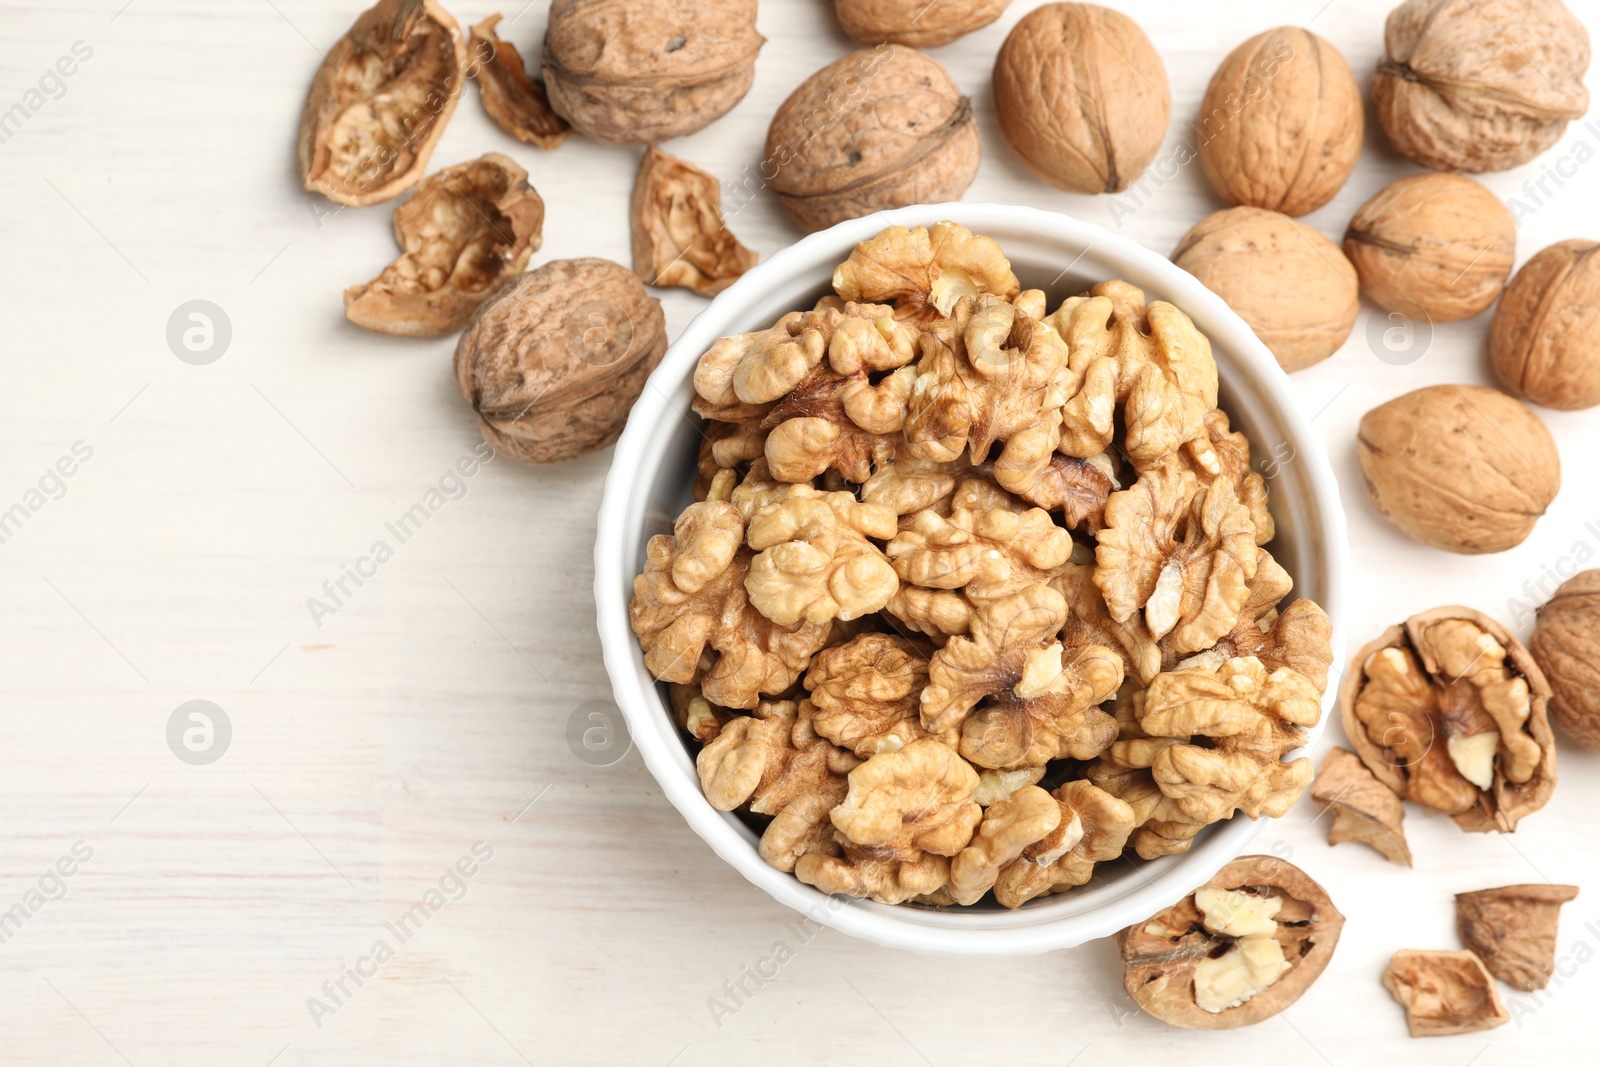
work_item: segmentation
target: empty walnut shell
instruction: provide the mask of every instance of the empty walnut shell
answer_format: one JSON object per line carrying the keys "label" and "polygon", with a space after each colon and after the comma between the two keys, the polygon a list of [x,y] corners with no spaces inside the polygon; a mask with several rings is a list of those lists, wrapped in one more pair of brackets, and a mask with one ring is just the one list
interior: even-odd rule
{"label": "empty walnut shell", "polygon": [[[1512,833],[1522,818],[1545,807],[1556,785],[1556,748],[1548,718],[1549,686],[1529,651],[1500,623],[1468,607],[1446,606],[1421,613],[1389,629],[1354,655],[1339,694],[1341,722],[1355,752],[1378,780],[1402,798],[1451,815],[1464,831]],[[1487,747],[1475,750],[1474,738],[1487,739]]]}
{"label": "empty walnut shell", "polygon": [[348,320],[369,330],[405,336],[434,336],[458,330],[504,278],[522,272],[541,242],[544,205],[536,191],[527,183],[527,172],[503,154],[489,153],[477,160],[442,170],[426,179],[393,214],[393,229],[403,254],[371,282],[348,289],[343,296]]}
{"label": "empty walnut shell", "polygon": [[858,51],[839,59],[811,75],[780,105],[769,126],[762,169],[796,226],[809,232],[889,208],[959,199],[977,173],[982,147],[971,103],[937,62],[910,47],[891,45]]}
{"label": "empty walnut shell", "polygon": [[1491,361],[1497,378],[1510,390],[1542,406],[1568,410],[1587,408],[1600,404],[1600,254],[1600,242],[1571,240],[1550,246],[1532,257],[1511,281],[1496,312],[1490,338]]}
{"label": "empty walnut shell", "polygon": [[1385,30],[1386,58],[1373,78],[1372,97],[1380,122],[1398,151],[1434,170],[1476,172],[1504,170],[1526,163],[1558,141],[1569,121],[1583,117],[1589,102],[1583,79],[1591,58],[1587,31],[1560,0],[1407,0],[1389,14]]}
{"label": "empty walnut shell", "polygon": [[864,44],[891,43],[921,48],[942,46],[993,22],[1003,13],[1011,0],[835,0],[835,11],[841,26],[851,38]]}
{"label": "empty walnut shell", "polygon": [[1448,1036],[1491,1029],[1506,1023],[1510,1018],[1491,977],[1478,957],[1469,951],[1403,950],[1396,953],[1383,976],[1383,984],[1406,1011],[1408,1027],[1412,1037]]}
{"label": "empty walnut shell", "polygon": [[634,185],[630,215],[633,268],[647,284],[684,287],[706,296],[722,291],[756,263],[758,256],[740,243],[726,227],[721,213],[721,187],[715,176],[652,147],[645,151]]}
{"label": "empty walnut shell", "polygon": [[1118,11],[1088,3],[1050,3],[1035,9],[1017,22],[1000,49],[993,71],[995,101],[1001,133],[1018,157],[1044,181],[1068,191],[1089,194],[1123,191],[1146,169],[1162,145],[1171,111],[1171,96],[1165,67],[1151,42],[1137,24]]}
{"label": "empty walnut shell", "polygon": [[457,22],[433,0],[378,0],[330,50],[316,74],[303,109],[297,147],[299,171],[305,188],[347,206],[365,206],[391,199],[422,178],[429,158],[457,103],[467,56]]}
{"label": "empty walnut shell", "polygon": [[1464,385],[1439,385],[1412,391],[1369,411],[1361,420],[1356,447],[1368,494],[1377,510],[1409,536],[1434,547],[1466,554],[1501,552],[1524,542],[1560,488],[1560,463],[1555,443],[1545,424],[1525,405],[1495,389]]}
{"label": "empty walnut shell", "polygon": [[[1125,972],[1123,985],[1139,1007],[1169,1025],[1193,1029],[1224,1030],[1255,1024],[1282,1012],[1297,1001],[1323,972],[1337,944],[1345,921],[1323,888],[1296,866],[1271,856],[1253,855],[1233,860],[1200,888],[1175,905],[1115,935]],[[1265,986],[1247,985],[1247,1000],[1216,1012],[1200,1006],[1195,972],[1226,956],[1242,941],[1253,936],[1276,941],[1287,969]],[[1244,905],[1264,904],[1274,925],[1270,933],[1235,930],[1240,936],[1215,930],[1218,916],[1197,906],[1197,896],[1210,888],[1242,894]]]}
{"label": "empty walnut shell", "polygon": [[1333,748],[1319,769],[1312,789],[1312,798],[1325,814],[1331,811],[1334,817],[1330,824],[1328,840],[1331,845],[1355,841],[1367,844],[1391,862],[1407,867],[1412,867],[1412,858],[1403,830],[1404,812],[1399,796],[1374,776],[1354,753],[1342,748]]}
{"label": "empty walnut shell", "polygon": [[500,128],[523,142],[548,150],[558,147],[567,137],[569,126],[551,107],[543,83],[529,75],[520,54],[512,44],[497,37],[497,27],[503,16],[495,13],[471,28],[471,75],[477,81],[485,111]]}
{"label": "empty walnut shell", "polygon": [[1550,711],[1560,726],[1581,745],[1600,752],[1600,568],[1579,572],[1560,586],[1548,602],[1538,609],[1536,626],[1528,645],[1551,688]]}
{"label": "empty walnut shell", "polygon": [[1198,153],[1204,171],[1218,193],[1235,204],[1252,205],[1299,217],[1324,205],[1341,189],[1356,164],[1363,138],[1364,106],[1359,85],[1342,55],[1331,43],[1303,28],[1280,27],[1252,37],[1230,53],[1211,79],[1201,104]]}
{"label": "empty walnut shell", "polygon": [[1348,337],[1359,315],[1359,287],[1355,269],[1338,247],[1316,230],[1281,213],[1243,205],[1214,213],[1188,231],[1172,254],[1172,260],[1220,296],[1242,317],[1287,372],[1306,368],[1334,354]]}
{"label": "empty walnut shell", "polygon": [[1577,898],[1578,890],[1575,886],[1540,883],[1508,886],[1456,895],[1458,930],[1463,941],[1480,959],[1490,974],[1516,989],[1529,993],[1547,987],[1555,970],[1560,905]]}
{"label": "empty walnut shell", "polygon": [[633,272],[602,258],[553,261],[505,283],[468,323],[455,350],[454,371],[458,386],[477,414],[485,440],[502,455],[532,463],[556,462],[587,454],[615,441],[651,370],[658,364],[667,346],[662,309]]}
{"label": "empty walnut shell", "polygon": [[610,143],[655,143],[695,132],[726,114],[751,88],[756,58],[765,40],[756,30],[757,0],[553,0],[549,13],[543,52],[543,70],[550,102],[556,112],[582,134]]}
{"label": "empty walnut shell", "polygon": [[1492,305],[1503,289],[1514,264],[1516,225],[1511,214],[1495,194],[1476,181],[1453,174],[1427,173],[1406,176],[1385,187],[1360,208],[1348,226],[1343,247],[1359,276],[1362,291],[1382,307],[1434,323],[1456,321],[1477,315]]}

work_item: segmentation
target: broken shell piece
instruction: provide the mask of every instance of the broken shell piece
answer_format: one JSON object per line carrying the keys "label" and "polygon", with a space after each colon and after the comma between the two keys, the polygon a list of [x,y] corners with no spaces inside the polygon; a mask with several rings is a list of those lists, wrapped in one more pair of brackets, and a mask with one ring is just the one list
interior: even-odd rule
{"label": "broken shell piece", "polygon": [[1516,989],[1527,992],[1546,988],[1554,970],[1560,906],[1578,896],[1577,886],[1545,884],[1527,884],[1456,894],[1458,929],[1463,942],[1477,954],[1492,975]]}
{"label": "broken shell piece", "polygon": [[722,216],[720,183],[709,173],[650,146],[644,153],[635,181],[630,208],[633,268],[648,285],[685,287],[705,296],[714,295],[734,282],[757,261],[758,256],[740,243],[726,227]]}
{"label": "broken shell piece", "polygon": [[569,124],[552,110],[542,81],[529,76],[522,58],[515,46],[498,38],[496,27],[504,16],[495,13],[471,28],[469,73],[478,83],[485,111],[500,128],[517,139],[545,150],[552,150],[564,142],[570,129]]}
{"label": "broken shell piece", "polygon": [[1383,983],[1406,1012],[1411,1037],[1445,1036],[1491,1029],[1507,1023],[1509,1017],[1491,978],[1482,961],[1470,951],[1403,950],[1395,954],[1383,977]]}
{"label": "broken shell piece", "polygon": [[1334,748],[1324,761],[1313,784],[1312,799],[1325,811],[1331,810],[1335,818],[1329,830],[1329,843],[1333,845],[1353,841],[1366,843],[1393,863],[1408,867],[1413,864],[1403,828],[1404,810],[1399,797],[1368,770],[1358,757],[1346,749]]}

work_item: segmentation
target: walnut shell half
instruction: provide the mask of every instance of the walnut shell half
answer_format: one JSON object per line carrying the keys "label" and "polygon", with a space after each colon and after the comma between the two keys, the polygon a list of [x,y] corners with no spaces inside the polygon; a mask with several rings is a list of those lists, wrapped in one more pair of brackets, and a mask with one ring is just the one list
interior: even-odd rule
{"label": "walnut shell half", "polygon": [[302,113],[296,154],[304,188],[347,206],[365,206],[391,199],[422,178],[429,158],[458,101],[467,55],[457,22],[433,0],[378,0],[330,50],[315,76]]}
{"label": "walnut shell half", "polygon": [[1566,411],[1600,405],[1600,254],[1600,242],[1570,239],[1551,246],[1534,255],[1515,276],[1496,310],[1490,341],[1491,364],[1499,381],[1508,389],[1534,403]]}
{"label": "walnut shell half", "polygon": [[543,238],[544,202],[527,181],[527,172],[505,155],[490,153],[476,160],[442,170],[426,179],[393,214],[393,229],[403,254],[371,282],[345,290],[346,318],[365,329],[403,336],[436,336],[459,329],[504,278],[521,273]]}
{"label": "walnut shell half", "polygon": [[1345,921],[1323,888],[1297,867],[1274,857],[1254,855],[1233,860],[1207,883],[1171,907],[1115,936],[1124,966],[1124,987],[1141,1008],[1170,1025],[1192,1029],[1223,1030],[1255,1024],[1282,1012],[1298,1000],[1323,972],[1338,942]]}
{"label": "walnut shell half", "polygon": [[1451,606],[1426,611],[1392,627],[1357,653],[1347,671],[1339,700],[1341,721],[1355,751],[1375,777],[1399,796],[1454,817],[1463,830],[1513,832],[1520,819],[1546,806],[1556,784],[1556,750],[1548,719],[1549,685],[1528,650],[1498,622],[1470,608]]}
{"label": "walnut shell half", "polygon": [[726,288],[757,262],[758,255],[746,247],[726,228],[721,209],[721,188],[715,176],[652,146],[646,149],[635,179],[630,212],[633,269],[647,284],[684,287],[702,295],[711,296]]}
{"label": "walnut shell half", "polygon": [[454,372],[458,386],[477,414],[485,440],[501,454],[530,463],[556,462],[587,454],[615,441],[648,376],[664,355],[667,345],[662,308],[630,270],[601,258],[553,261],[509,281],[478,309],[462,334],[455,353]]}

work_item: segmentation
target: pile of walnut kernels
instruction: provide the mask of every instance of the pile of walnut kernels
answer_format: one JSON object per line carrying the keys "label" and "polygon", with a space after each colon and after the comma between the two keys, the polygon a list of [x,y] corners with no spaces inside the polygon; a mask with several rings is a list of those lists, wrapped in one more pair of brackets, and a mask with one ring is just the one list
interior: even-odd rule
{"label": "pile of walnut kernels", "polygon": [[1283,815],[1313,779],[1309,759],[1284,760],[1319,718],[1331,653],[1328,617],[1308,599],[1278,609],[1293,583],[1264,546],[1275,536],[1263,478],[1250,467],[1250,444],[1217,407],[1217,372],[1208,341],[1182,311],[1115,280],[1048,310],[1043,291],[1022,290],[999,244],[946,221],[930,229],[891,227],[858,247],[833,275],[834,294],[764,330],[721,339],[699,360],[695,408],[707,421],[695,497],[669,534],[652,538],[629,612],[651,673],[668,684],[681,725],[702,744],[696,763],[706,797],[719,810],[741,810],[762,823],[761,857],[818,889],[892,903],[971,906],[989,895],[1007,908],[1088,882],[1096,865],[1131,849],[1145,859],[1182,852],[1207,825],[1235,816]]}

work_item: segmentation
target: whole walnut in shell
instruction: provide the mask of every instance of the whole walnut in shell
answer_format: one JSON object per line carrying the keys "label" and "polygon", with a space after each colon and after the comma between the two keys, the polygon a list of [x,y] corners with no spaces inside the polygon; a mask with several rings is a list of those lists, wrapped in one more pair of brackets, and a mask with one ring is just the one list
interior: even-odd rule
{"label": "whole walnut in shell", "polygon": [[1524,542],[1560,488],[1560,465],[1555,443],[1544,423],[1529,408],[1498,390],[1476,386],[1438,385],[1415,390],[1369,411],[1361,420],[1356,447],[1368,494],[1377,510],[1409,536],[1434,547],[1467,554],[1501,552]]}
{"label": "whole walnut in shell", "polygon": [[457,22],[433,0],[378,0],[329,51],[317,71],[304,106],[298,136],[298,168],[305,188],[346,206],[365,206],[391,199],[423,177],[430,156],[457,104],[468,57]]}
{"label": "whole walnut in shell", "polygon": [[835,0],[835,11],[841,26],[850,37],[864,44],[890,43],[922,48],[944,45],[993,22],[1003,13],[1011,0],[860,0]]}
{"label": "whole walnut in shell", "polygon": [[891,45],[858,51],[834,61],[809,77],[777,109],[767,135],[762,170],[795,224],[809,232],[889,208],[959,199],[977,173],[982,147],[970,100],[936,61],[907,46]]}
{"label": "whole walnut in shell", "polygon": [[997,114],[1003,136],[1022,162],[1046,182],[1069,191],[1088,194],[1123,191],[1137,178],[1154,158],[1164,139],[1171,110],[1171,96],[1164,63],[1138,24],[1116,10],[1085,3],[1052,3],[1036,8],[1015,25],[997,55],[992,78]]}
{"label": "whole walnut in shell", "polygon": [[1542,669],[1551,688],[1550,712],[1567,733],[1587,748],[1600,751],[1600,570],[1593,569],[1581,572],[1562,584],[1537,613],[1537,622],[1529,644],[1532,655]]}
{"label": "whole walnut in shell", "polygon": [[1364,108],[1361,91],[1347,62],[1332,44],[1308,30],[1281,26],[1255,36],[1231,52],[1211,79],[1201,105],[1198,154],[1204,171],[1218,193],[1235,204],[1250,205],[1299,216],[1323,206],[1341,189],[1356,164],[1363,138]]}
{"label": "whole walnut in shell", "polygon": [[756,30],[757,0],[554,0],[550,7],[543,51],[543,71],[551,107],[580,133],[610,143],[656,143],[695,132],[727,113],[751,88],[756,58],[765,40]]}
{"label": "whole walnut in shell", "polygon": [[1359,275],[1361,290],[1382,307],[1436,323],[1456,321],[1477,315],[1492,305],[1510,277],[1515,255],[1516,221],[1497,196],[1478,182],[1453,174],[1427,173],[1408,176],[1393,182],[1367,201],[1351,220],[1344,239],[1344,250]]}
{"label": "whole walnut in shell", "polygon": [[1490,357],[1496,376],[1506,388],[1535,403],[1567,411],[1600,405],[1600,254],[1600,242],[1570,239],[1540,251],[1523,266],[1507,289],[1496,312],[1490,338]]}
{"label": "whole walnut in shell", "polygon": [[1359,286],[1356,270],[1340,249],[1316,230],[1281,213],[1248,205],[1215,212],[1187,232],[1176,247],[1171,259],[1221,297],[1243,318],[1286,371],[1302,370],[1334,354],[1349,336],[1359,314]]}
{"label": "whole walnut in shell", "polygon": [[635,400],[666,349],[665,324],[659,301],[648,295],[635,273],[605,259],[556,260],[509,281],[472,316],[458,343],[453,364],[458,387],[477,413],[484,438],[501,454],[532,463],[557,462],[586,454],[616,441]]}
{"label": "whole walnut in shell", "polygon": [[1560,0],[1407,0],[1388,15],[1385,31],[1386,58],[1373,78],[1372,95],[1379,120],[1397,150],[1434,170],[1476,172],[1504,170],[1526,163],[1558,141],[1569,121],[1583,117],[1589,102],[1583,79],[1590,61],[1589,37],[1583,25]]}

